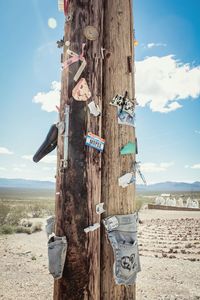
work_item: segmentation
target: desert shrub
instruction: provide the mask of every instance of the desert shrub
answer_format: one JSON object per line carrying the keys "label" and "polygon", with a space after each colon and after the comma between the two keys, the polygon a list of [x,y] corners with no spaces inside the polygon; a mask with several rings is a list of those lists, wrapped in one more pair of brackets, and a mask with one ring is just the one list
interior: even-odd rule
{"label": "desert shrub", "polygon": [[15,231],[15,227],[13,226],[4,224],[4,226],[3,224],[0,228],[0,234],[13,234]]}
{"label": "desert shrub", "polygon": [[14,206],[9,210],[11,211],[7,214],[6,223],[6,224],[13,225],[18,225],[21,219],[25,217],[26,215],[25,211],[19,206],[20,207]]}
{"label": "desert shrub", "polygon": [[37,232],[42,230],[42,223],[41,222],[37,222],[33,224],[31,228],[32,228],[32,232]]}
{"label": "desert shrub", "polygon": [[29,205],[27,209],[27,214],[32,214],[30,215],[34,218],[40,218],[45,217],[54,213],[55,209],[55,205],[54,202],[35,202],[37,203],[29,204]]}
{"label": "desert shrub", "polygon": [[10,211],[10,206],[5,204],[1,202],[0,205],[0,225],[2,225],[6,224],[6,219]]}
{"label": "desert shrub", "polygon": [[17,226],[15,231],[17,232],[15,233],[24,233],[31,234],[35,232],[41,231],[42,229],[42,224],[41,222],[37,222],[33,224],[32,225],[31,227],[23,226],[24,225]]}
{"label": "desert shrub", "polygon": [[29,206],[29,210],[31,213],[33,218],[36,218],[43,217],[43,210],[41,205],[39,204],[34,204]]}
{"label": "desert shrub", "polygon": [[18,226],[16,228],[16,233],[25,233],[30,234],[31,232],[30,227]]}
{"label": "desert shrub", "polygon": [[33,223],[31,223],[33,222],[28,219],[21,219],[19,225],[23,226],[24,227],[31,227]]}

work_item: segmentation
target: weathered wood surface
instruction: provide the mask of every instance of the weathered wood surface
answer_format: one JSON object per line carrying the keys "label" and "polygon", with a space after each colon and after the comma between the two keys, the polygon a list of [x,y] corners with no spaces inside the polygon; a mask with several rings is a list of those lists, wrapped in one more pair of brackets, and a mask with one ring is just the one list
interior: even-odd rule
{"label": "weathered wood surface", "polygon": [[[75,85],[73,78],[81,63],[75,63],[62,73],[61,109],[60,118],[64,121],[64,107],[67,102],[70,106],[69,127],[69,142],[68,167],[63,174],[58,168],[57,177],[57,192],[62,192],[57,196],[56,203],[56,235],[67,235],[68,244],[67,257],[64,271],[63,278],[55,282],[54,289],[54,300],[73,300],[86,299],[95,300],[100,299],[100,230],[86,234],[83,229],[99,221],[99,217],[95,211],[95,206],[100,202],[101,196],[101,154],[96,150],[85,146],[85,135],[90,131],[97,135],[101,136],[101,117],[95,117],[90,115],[87,105],[90,102],[79,102],[72,99],[72,90]],[[70,49],[81,54],[82,44],[86,42],[85,55],[87,62],[87,67],[82,75],[87,81],[92,93],[92,98],[101,108],[102,100],[102,60],[101,55],[102,39],[103,17],[103,0],[74,0],[70,2],[69,11],[73,12],[73,21],[65,24],[65,41],[70,41]],[[83,34],[83,29],[88,25],[95,26],[99,32],[99,38],[95,41],[87,41]],[[61,160],[64,156],[63,139],[60,135],[58,143],[58,167]],[[64,47],[64,62],[66,59],[66,47]]]}
{"label": "weathered wood surface", "polygon": [[[134,98],[134,86],[133,73],[134,69],[133,62],[134,53],[133,46],[132,6],[131,0],[110,0],[105,2],[104,37],[104,47],[107,54],[104,62],[103,73],[103,113],[102,120],[103,136],[106,140],[106,145],[102,160],[102,199],[105,203],[107,216],[115,214],[126,214],[134,212],[135,206],[134,197],[135,199],[135,187],[132,185],[124,189],[118,186],[118,178],[131,170],[131,167],[135,159],[135,155],[128,155],[120,156],[120,148],[130,141],[134,142],[135,136],[135,130],[131,126],[118,125],[117,116],[117,108],[108,104],[116,94],[124,95],[125,91],[128,91],[128,95],[130,99]],[[115,285],[113,277],[113,254],[111,246],[105,236],[105,231],[102,227],[101,264],[101,300],[131,300],[135,299],[135,286],[126,287]],[[131,56],[131,61],[127,58]],[[130,61],[132,66],[132,73],[131,70]]]}

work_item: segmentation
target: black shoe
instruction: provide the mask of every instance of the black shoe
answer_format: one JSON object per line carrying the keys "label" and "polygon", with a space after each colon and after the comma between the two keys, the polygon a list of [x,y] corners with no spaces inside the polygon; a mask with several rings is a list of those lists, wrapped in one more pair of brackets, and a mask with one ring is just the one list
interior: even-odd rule
{"label": "black shoe", "polygon": [[38,162],[45,156],[56,148],[57,144],[58,133],[58,129],[55,123],[54,125],[52,125],[49,131],[45,140],[33,157],[33,161],[37,163]]}

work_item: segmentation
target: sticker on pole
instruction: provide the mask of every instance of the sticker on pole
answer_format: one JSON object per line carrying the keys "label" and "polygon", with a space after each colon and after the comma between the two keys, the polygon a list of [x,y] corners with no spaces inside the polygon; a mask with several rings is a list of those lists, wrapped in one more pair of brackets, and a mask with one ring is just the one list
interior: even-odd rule
{"label": "sticker on pole", "polygon": [[118,124],[130,126],[135,127],[135,114],[131,115],[125,111],[123,109],[122,112],[120,108],[118,108]]}
{"label": "sticker on pole", "polygon": [[134,154],[135,154],[136,150],[136,146],[135,143],[130,142],[129,141],[126,145],[121,148],[120,153],[121,155]]}
{"label": "sticker on pole", "polygon": [[100,115],[101,113],[101,111],[98,105],[93,101],[89,103],[88,106],[91,114],[95,116],[96,117]]}
{"label": "sticker on pole", "polygon": [[88,85],[85,79],[83,78],[81,78],[79,82],[77,84],[72,91],[72,95],[75,100],[80,101],[86,101],[91,97],[91,93],[89,89]]}
{"label": "sticker on pole", "polygon": [[124,111],[134,117],[135,104],[126,97],[127,96],[116,95],[112,100],[110,103],[111,105],[116,106],[122,110],[120,111]]}
{"label": "sticker on pole", "polygon": [[86,145],[96,149],[101,152],[105,149],[104,148],[105,140],[98,136],[90,132],[89,132],[86,137],[86,143],[85,143]]}
{"label": "sticker on pole", "polygon": [[119,178],[118,177],[118,181],[119,187],[120,185],[123,189],[124,188],[135,182],[135,178],[134,173],[127,173],[124,175]]}

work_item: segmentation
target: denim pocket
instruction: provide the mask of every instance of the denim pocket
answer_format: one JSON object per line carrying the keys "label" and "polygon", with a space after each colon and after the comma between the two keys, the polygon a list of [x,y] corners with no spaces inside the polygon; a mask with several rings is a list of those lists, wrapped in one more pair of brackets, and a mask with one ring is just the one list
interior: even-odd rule
{"label": "denim pocket", "polygon": [[138,218],[136,213],[132,214],[124,215],[117,215],[108,217],[103,220],[103,222],[107,232],[109,240],[113,249],[114,258],[114,262],[113,271],[116,284],[131,285],[135,283],[137,274],[141,269],[140,264],[138,247],[137,238],[137,220]]}
{"label": "denim pocket", "polygon": [[55,279],[58,279],[62,277],[65,261],[67,248],[67,242],[66,237],[60,237],[55,236],[51,237],[48,243],[48,251],[49,267],[49,271]]}
{"label": "denim pocket", "polygon": [[120,242],[118,244],[118,249],[116,249],[116,261],[114,267],[114,271],[116,283],[121,284],[130,285],[134,283],[136,279],[136,275],[139,270],[140,270],[139,261],[138,250],[137,243],[136,241],[132,243]]}

